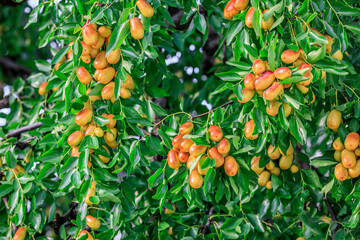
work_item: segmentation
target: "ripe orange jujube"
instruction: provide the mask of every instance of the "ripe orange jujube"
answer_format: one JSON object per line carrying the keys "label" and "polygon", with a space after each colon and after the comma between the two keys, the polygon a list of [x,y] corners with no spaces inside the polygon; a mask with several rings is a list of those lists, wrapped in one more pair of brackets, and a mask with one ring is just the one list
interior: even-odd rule
{"label": "ripe orange jujube", "polygon": [[[189,156],[188,161],[186,163],[187,168],[190,169],[191,167],[191,166],[197,158],[196,156],[190,155]],[[198,161],[195,165],[194,169],[197,169],[198,167],[199,162]]]}
{"label": "ripe orange jujube", "polygon": [[179,168],[180,166],[180,161],[178,157],[177,152],[174,150],[170,150],[168,154],[168,164],[170,168],[175,169]]}
{"label": "ripe orange jujube", "polygon": [[98,78],[98,81],[103,84],[106,84],[110,82],[115,76],[115,69],[111,67],[106,67],[105,69],[101,70],[100,70]]}
{"label": "ripe orange jujube", "polygon": [[86,56],[90,54],[91,52],[91,48],[92,50],[91,46],[87,45],[84,41],[81,41],[82,49],[81,57],[82,56]]}
{"label": "ripe orange jujube", "polygon": [[25,240],[26,234],[27,234],[27,230],[23,227],[19,227],[16,232],[13,238],[13,240]]}
{"label": "ripe orange jujube", "polygon": [[225,158],[224,167],[225,173],[229,176],[235,176],[239,169],[239,165],[236,161],[234,157],[230,156],[228,156]]}
{"label": "ripe orange jujube", "polygon": [[101,26],[100,28],[99,26],[98,32],[100,35],[101,36],[105,38],[109,37],[111,34],[111,29],[109,27],[105,26]]}
{"label": "ripe orange jujube", "polygon": [[67,141],[70,146],[76,146],[80,144],[84,137],[84,133],[83,133],[79,131],[77,131],[73,132],[68,138]]}
{"label": "ripe orange jujube", "polygon": [[113,97],[114,97],[114,92],[115,82],[111,82],[109,83],[102,89],[101,94],[102,98],[109,100],[110,99]]}
{"label": "ripe orange jujube", "polygon": [[194,169],[190,174],[189,176],[189,180],[190,186],[196,189],[200,188],[202,186],[203,182],[203,178],[199,173],[197,170],[198,169]]}
{"label": "ripe orange jujube", "polygon": [[87,225],[92,229],[97,229],[99,228],[101,224],[99,220],[97,218],[90,215],[87,215],[86,218]]}
{"label": "ripe orange jujube", "polygon": [[235,0],[235,1],[234,5],[237,10],[242,11],[246,9],[249,3],[249,0]]}
{"label": "ripe orange jujube", "polygon": [[217,144],[217,148],[218,152],[222,155],[225,155],[229,153],[231,146],[231,145],[228,139],[224,138],[219,142],[218,146]]}
{"label": "ripe orange jujube", "polygon": [[49,82],[43,82],[40,86],[38,90],[38,93],[42,96],[46,95],[48,91],[47,89],[46,91],[46,87],[48,83]]}
{"label": "ripe orange jujube", "polygon": [[198,145],[194,144],[190,147],[189,152],[189,154],[194,156],[196,157],[206,152],[207,148],[207,146],[202,145]]}
{"label": "ripe orange jujube", "polygon": [[87,64],[89,64],[91,61],[91,56],[89,55],[84,55],[86,56],[81,56],[82,61]]}
{"label": "ripe orange jujube", "polygon": [[353,168],[356,164],[356,157],[354,152],[346,149],[344,149],[341,154],[342,163],[345,168]]}
{"label": "ripe orange jujube", "polygon": [[144,0],[138,0],[136,3],[137,6],[142,14],[143,15],[148,18],[152,17],[154,15],[154,11],[151,5]]}
{"label": "ripe orange jujube", "polygon": [[348,173],[351,178],[355,178],[359,176],[360,176],[360,160],[359,158],[356,162],[356,164],[353,168],[349,168],[348,171]]}
{"label": "ripe orange jujube", "polygon": [[266,71],[266,65],[264,61],[260,59],[256,59],[253,63],[252,70],[253,71],[255,75],[260,75]]}
{"label": "ripe orange jujube", "polygon": [[216,147],[212,147],[208,150],[208,154],[209,158],[214,159],[215,159],[215,167],[219,167],[223,165],[224,163],[224,158],[218,151]]}
{"label": "ripe orange jujube", "polygon": [[339,59],[337,60],[342,60],[343,59],[343,55],[341,51],[339,50],[338,50],[331,56],[334,58]]}
{"label": "ripe orange jujube", "polygon": [[255,80],[255,78],[254,74],[250,73],[246,75],[244,79],[244,85],[246,89],[250,90],[254,90],[255,88],[254,84]]}
{"label": "ripe orange jujube", "polygon": [[346,149],[353,151],[359,146],[360,137],[358,133],[354,132],[352,132],[348,134],[344,142],[344,145]]}
{"label": "ripe orange jujube", "polygon": [[104,136],[104,132],[101,128],[97,127],[99,128],[95,128],[94,132],[97,137],[103,137]]}
{"label": "ripe orange jujube", "polygon": [[131,34],[134,39],[139,40],[143,38],[144,36],[144,28],[139,18],[135,17],[132,17],[130,21],[130,30]]}
{"label": "ripe orange jujube", "polygon": [[121,52],[120,48],[118,48],[110,52],[108,56],[107,55],[106,59],[109,64],[114,64],[118,63],[118,60],[119,62],[121,56]]}
{"label": "ripe orange jujube", "polygon": [[88,239],[87,237],[87,240],[93,240],[93,238],[89,232],[85,230],[83,230],[79,233],[79,237],[85,235],[87,235]]}
{"label": "ripe orange jujube", "polygon": [[338,138],[334,140],[333,144],[333,148],[338,151],[341,151],[345,149],[345,148],[340,139],[340,137],[338,137]]}
{"label": "ripe orange jujube", "polygon": [[80,153],[78,152],[78,148],[80,147],[72,147],[71,156],[78,157],[79,157]]}
{"label": "ripe orange jujube", "polygon": [[281,68],[277,68],[274,72],[275,79],[276,78],[282,80],[286,79],[290,77],[291,77],[292,73],[291,70],[287,67],[279,67]]}
{"label": "ripe orange jujube", "polygon": [[91,121],[93,114],[93,112],[89,109],[85,108],[82,110],[76,115],[75,120],[76,124],[80,126],[81,126],[85,125]]}
{"label": "ripe orange jujube", "polygon": [[272,116],[276,116],[278,114],[280,106],[281,106],[281,103],[276,101],[270,101],[269,104],[270,105],[266,107],[266,111],[268,115]]}
{"label": "ripe orange jujube", "polygon": [[176,208],[174,204],[172,204],[172,209],[165,208],[164,211],[165,214],[173,214],[176,210]]}
{"label": "ripe orange jujube", "polygon": [[335,109],[333,109],[329,114],[327,118],[327,127],[328,127],[336,132],[338,128],[342,121],[342,115],[340,111]]}
{"label": "ripe orange jujube", "polygon": [[224,17],[229,20],[232,20],[234,16],[240,12],[239,10],[235,8],[235,0],[230,0],[227,4],[224,9]]}
{"label": "ripe orange jujube", "polygon": [[275,147],[271,145],[270,145],[268,149],[268,154],[269,158],[274,159],[274,160],[279,158],[280,156],[280,150],[277,146],[276,150]]}
{"label": "ripe orange jujube", "polygon": [[273,100],[278,98],[278,97],[283,91],[283,85],[278,82],[274,82],[269,88],[265,90],[264,94],[264,98],[269,101]]}
{"label": "ripe orange jujube", "polygon": [[264,90],[266,89],[274,82],[275,78],[274,74],[273,72],[269,70],[260,75],[259,77],[255,79],[254,85],[256,90]]}
{"label": "ripe orange jujube", "polygon": [[110,128],[114,128],[117,122],[115,119],[112,118],[116,117],[112,114],[107,114],[105,113],[101,115],[109,120],[109,121],[110,122],[105,125]]}
{"label": "ripe orange jujube", "polygon": [[183,136],[185,135],[181,134],[177,136],[172,140],[172,145],[174,150],[177,151],[179,151],[181,142],[182,142],[183,138]]}
{"label": "ripe orange jujube", "polygon": [[99,49],[104,45],[105,39],[104,37],[99,36],[98,39],[97,43],[91,46],[93,49]]}
{"label": "ripe orange jujube", "polygon": [[90,53],[90,57],[92,58],[96,58],[96,57],[100,51],[99,49],[91,49]]}
{"label": "ripe orange jujube", "polygon": [[183,139],[180,144],[180,151],[185,152],[189,152],[190,148],[194,143],[193,140],[189,139]]}
{"label": "ripe orange jujube", "polygon": [[259,176],[258,180],[258,184],[261,186],[265,186],[266,184],[269,180],[271,175],[270,176],[270,172],[266,171],[263,171]]}
{"label": "ripe orange jujube", "polygon": [[[105,56],[106,56],[106,51],[103,51],[99,52],[94,61],[94,65],[95,69],[100,70],[104,69],[108,64],[108,63]],[[100,74],[100,71],[99,72]]]}
{"label": "ripe orange jujube", "polygon": [[253,19],[253,15],[255,11],[256,10],[252,7],[250,7],[245,17],[245,25],[249,28],[253,28],[252,19]]}
{"label": "ripe orange jujube", "polygon": [[298,59],[300,55],[300,51],[298,51],[296,52],[290,49],[286,50],[281,54],[281,59],[284,63],[289,64],[294,62]]}
{"label": "ripe orange jujube", "polygon": [[184,134],[189,134],[193,129],[194,126],[192,122],[187,122],[183,124],[179,127],[179,131],[180,133],[186,135]]}
{"label": "ripe orange jujube", "polygon": [[134,90],[135,85],[134,84],[133,78],[127,73],[127,77],[124,84],[121,86],[124,88],[129,88],[130,90]]}
{"label": "ripe orange jujube", "polygon": [[335,168],[334,174],[335,172],[335,177],[340,181],[345,181],[348,177],[348,170],[344,167],[342,163],[338,163]]}
{"label": "ripe orange jujube", "polygon": [[266,167],[265,165],[266,169],[271,170],[275,168],[275,165],[273,161],[271,159],[267,165],[266,163]]}
{"label": "ripe orange jujube", "polygon": [[104,140],[107,142],[112,142],[116,141],[117,133],[117,129],[115,128],[110,128],[110,131],[107,131],[104,136]]}
{"label": "ripe orange jujube", "polygon": [[83,27],[82,32],[83,38],[85,42],[88,46],[91,46],[97,43],[99,36],[97,32],[92,26],[88,25],[87,25]]}
{"label": "ripe orange jujube", "polygon": [[237,100],[241,103],[245,103],[248,102],[253,98],[255,91],[251,90],[248,90],[247,88],[243,88],[245,89],[242,89],[242,93],[243,97],[242,100],[238,100],[240,99]]}
{"label": "ripe orange jujube", "polygon": [[181,162],[186,163],[189,157],[190,156],[188,152],[184,152],[180,151],[179,150],[178,157],[180,161]]}
{"label": "ripe orange jujube", "polygon": [[[266,30],[270,30],[272,26],[274,23],[274,18],[272,15],[270,18],[265,21],[263,19],[261,24],[262,28],[262,29]],[[262,13],[264,14],[265,13],[270,10],[268,9],[264,9]]]}
{"label": "ripe orange jujube", "polygon": [[250,140],[254,140],[258,138],[258,134],[253,135],[255,127],[254,120],[249,120],[251,121],[246,122],[244,129],[244,133],[246,138]]}
{"label": "ripe orange jujube", "polygon": [[95,125],[89,125],[85,132],[85,135],[93,135],[95,131],[96,128]]}
{"label": "ripe orange jujube", "polygon": [[271,181],[268,181],[265,186],[266,186],[267,189],[271,190],[273,188],[272,183]]}
{"label": "ripe orange jujube", "polygon": [[209,138],[213,141],[217,142],[221,140],[223,137],[223,133],[220,127],[216,125],[211,125],[208,130],[209,134]]}

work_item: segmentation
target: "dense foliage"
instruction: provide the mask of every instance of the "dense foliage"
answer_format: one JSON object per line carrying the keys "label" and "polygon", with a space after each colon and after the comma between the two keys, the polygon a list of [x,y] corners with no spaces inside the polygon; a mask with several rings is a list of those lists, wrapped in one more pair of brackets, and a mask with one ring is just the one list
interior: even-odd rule
{"label": "dense foliage", "polygon": [[[1,43],[16,45],[0,51],[6,58],[26,51],[27,59],[17,59],[17,64],[26,66],[25,72],[18,77],[3,70],[2,82],[11,85],[11,92],[0,105],[11,109],[9,114],[0,113],[7,123],[0,130],[0,216],[0,239],[208,239],[355,239],[360,233],[360,138],[360,42],[360,4],[353,0],[307,0],[303,1],[281,0],[241,0],[219,1],[205,0],[71,1],[42,1],[29,12],[28,23],[10,21],[22,16],[26,3],[1,9],[0,23]],[[20,24],[24,37],[14,36]]]}

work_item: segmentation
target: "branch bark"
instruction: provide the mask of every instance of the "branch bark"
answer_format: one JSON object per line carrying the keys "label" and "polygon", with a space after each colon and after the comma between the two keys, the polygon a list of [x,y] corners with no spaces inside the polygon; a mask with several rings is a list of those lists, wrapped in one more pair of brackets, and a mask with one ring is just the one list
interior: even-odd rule
{"label": "branch bark", "polygon": [[231,105],[235,102],[232,101],[230,101],[226,103],[221,105],[222,106],[220,106],[209,111],[202,114],[196,115],[191,117],[191,119],[193,119],[204,116],[208,115],[210,112],[216,111],[217,108],[221,108],[227,106],[227,105]]}
{"label": "branch bark", "polygon": [[200,226],[199,228],[202,228],[202,234],[204,234],[204,235],[209,233],[209,228],[212,223],[211,218],[212,214],[213,216],[214,211],[214,207],[211,207],[208,214],[208,219],[205,225]]}
{"label": "branch bark", "polygon": [[[36,123],[35,123],[31,125],[25,126],[15,130],[7,134],[6,135],[6,139],[9,138],[13,137],[17,137],[21,135],[21,133],[30,131],[38,128],[44,125],[42,124],[44,123],[38,122]],[[5,140],[4,138],[2,141]]]}
{"label": "branch bark", "polygon": [[[323,199],[326,205],[328,210],[330,213],[332,221],[336,223],[337,222],[338,222],[337,216],[336,216],[331,204],[330,203],[326,197],[327,196],[323,197]],[[339,228],[338,224],[337,226],[333,231],[332,238],[333,240],[336,238],[334,238],[336,233]]]}

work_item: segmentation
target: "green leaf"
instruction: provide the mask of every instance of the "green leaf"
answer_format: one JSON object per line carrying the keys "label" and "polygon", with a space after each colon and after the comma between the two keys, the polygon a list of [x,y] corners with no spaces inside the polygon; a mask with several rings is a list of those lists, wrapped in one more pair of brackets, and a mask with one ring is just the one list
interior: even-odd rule
{"label": "green leaf", "polygon": [[283,3],[281,2],[277,4],[269,9],[268,11],[263,14],[264,21],[266,21],[272,17],[275,13],[276,12],[282,8]]}
{"label": "green leaf", "polygon": [[261,11],[262,10],[258,9],[254,11],[252,20],[253,28],[257,36],[260,36],[261,39],[262,36],[262,31],[261,24],[262,16]]}
{"label": "green leaf", "polygon": [[243,62],[232,61],[228,61],[225,63],[231,66],[233,66],[242,70],[249,71],[250,71],[252,67],[247,63]]}
{"label": "green leaf", "polygon": [[308,13],[309,7],[309,0],[305,0],[302,4],[302,5],[298,12],[299,15],[303,15],[307,13]]}
{"label": "green leaf", "polygon": [[56,54],[52,60],[51,64],[55,64],[57,63],[66,55],[70,48],[70,46],[66,46],[64,47],[56,53]]}
{"label": "green leaf", "polygon": [[2,197],[10,193],[13,189],[13,185],[6,184],[2,184],[1,186],[0,184],[0,197]]}
{"label": "green leaf", "polygon": [[195,24],[198,30],[203,34],[205,34],[207,25],[205,18],[202,14],[198,13],[196,17],[195,18]]}
{"label": "green leaf", "polygon": [[214,115],[214,124],[216,125],[222,123],[224,119],[224,113],[222,107],[218,107],[215,112]]}
{"label": "green leaf", "polygon": [[311,161],[310,165],[313,166],[321,167],[335,165],[339,163],[334,161],[318,160],[314,160],[312,161]]}
{"label": "green leaf", "polygon": [[205,195],[208,194],[209,191],[213,185],[214,182],[213,181],[216,175],[216,171],[212,168],[209,168],[204,179],[204,191]]}
{"label": "green leaf", "polygon": [[62,159],[62,151],[59,149],[53,149],[55,150],[50,150],[42,154],[37,160],[42,162],[46,162],[55,164],[60,162]]}
{"label": "green leaf", "polygon": [[355,25],[344,25],[346,28],[350,30],[356,34],[360,35],[360,27]]}
{"label": "green leaf", "polygon": [[317,171],[315,171],[311,169],[306,169],[301,172],[304,173],[304,180],[306,183],[319,189],[323,187],[322,186],[320,182],[319,178],[316,172]]}
{"label": "green leaf", "polygon": [[229,218],[225,221],[221,227],[221,229],[225,230],[230,229],[234,229],[238,226],[240,225],[240,224],[243,220],[243,218],[237,217],[233,217]]}
{"label": "green leaf", "polygon": [[334,180],[333,178],[331,181],[322,188],[321,193],[326,195],[333,187],[335,181]]}
{"label": "green leaf", "polygon": [[265,232],[263,225],[258,215],[254,214],[247,214],[247,217],[252,226],[258,231],[263,232]]}
{"label": "green leaf", "polygon": [[306,143],[307,133],[307,132],[302,122],[298,117],[299,116],[294,116],[296,117],[291,118],[289,122],[289,124],[290,130],[292,134],[296,139],[296,140],[302,144],[302,145]]}
{"label": "green leaf", "polygon": [[229,29],[226,34],[226,41],[228,47],[231,43],[232,43],[235,36],[239,33],[243,26],[243,21],[233,21],[231,24]]}
{"label": "green leaf", "polygon": [[115,50],[121,47],[122,44],[129,33],[130,29],[130,22],[128,21],[114,29],[109,40],[109,43],[106,52],[106,56],[108,56],[109,55],[111,51]]}
{"label": "green leaf", "polygon": [[326,47],[324,44],[322,47],[317,50],[314,50],[310,52],[307,56],[307,61],[310,63],[315,63],[325,58],[326,54]]}
{"label": "green leaf", "polygon": [[37,178],[41,180],[41,179],[45,178],[55,171],[56,166],[50,163],[46,163],[41,169],[37,177]]}
{"label": "green leaf", "polygon": [[7,150],[6,157],[6,163],[8,167],[14,169],[17,163],[17,162],[16,158],[13,152],[13,149],[12,149],[8,151]]}

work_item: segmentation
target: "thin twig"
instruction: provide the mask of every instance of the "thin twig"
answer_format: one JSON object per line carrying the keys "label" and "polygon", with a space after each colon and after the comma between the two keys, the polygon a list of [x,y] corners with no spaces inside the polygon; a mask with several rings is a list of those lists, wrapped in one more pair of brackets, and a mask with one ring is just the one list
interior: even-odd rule
{"label": "thin twig", "polygon": [[232,101],[230,101],[216,108],[202,114],[193,116],[190,118],[193,119],[204,116],[208,115],[210,112],[216,111],[217,108],[221,108],[226,106],[229,105],[233,104],[234,102]]}
{"label": "thin twig", "polygon": [[[13,137],[16,137],[20,135],[21,133],[30,131],[41,127],[42,125],[43,127],[43,123],[39,122],[35,123],[31,125],[25,126],[15,130],[7,134],[6,135],[6,139]],[[4,138],[2,141],[5,140]]]}
{"label": "thin twig", "polygon": [[[325,195],[323,198],[323,199],[328,209],[328,210],[330,213],[332,221],[336,223],[337,222],[338,222],[337,216],[336,216],[331,204],[330,203],[326,197]],[[339,228],[337,226],[333,231],[332,238],[333,240],[336,233]]]}

